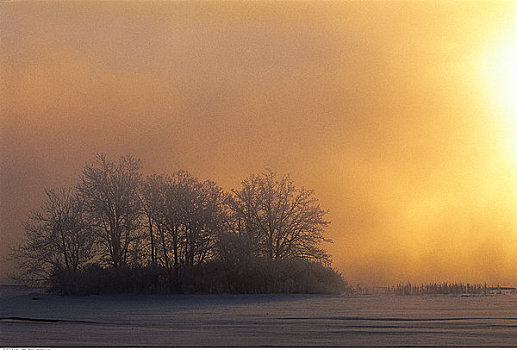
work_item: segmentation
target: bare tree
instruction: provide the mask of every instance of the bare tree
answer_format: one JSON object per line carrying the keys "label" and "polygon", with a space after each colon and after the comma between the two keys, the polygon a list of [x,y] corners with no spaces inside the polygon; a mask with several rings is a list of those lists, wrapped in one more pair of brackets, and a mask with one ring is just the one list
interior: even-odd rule
{"label": "bare tree", "polygon": [[153,261],[159,262],[168,270],[172,269],[171,261],[174,260],[174,266],[177,266],[178,256],[178,224],[177,216],[168,204],[168,198],[169,187],[164,176],[154,174],[147,177],[142,186],[142,193],[143,205],[147,218],[151,250],[153,256]]}
{"label": "bare tree", "polygon": [[185,260],[188,265],[203,263],[205,259],[211,256],[215,241],[218,234],[222,229],[225,218],[225,214],[223,208],[226,196],[222,189],[213,182],[208,180],[201,182],[196,179],[188,190],[184,192],[185,196],[183,203],[183,210],[185,230]]}
{"label": "bare tree", "polygon": [[94,162],[84,168],[81,178],[77,187],[81,198],[85,203],[91,216],[92,222],[97,228],[105,250],[105,258],[115,268],[126,265],[131,244],[135,244],[141,237],[139,230],[142,216],[142,204],[139,194],[140,186],[142,179],[140,161],[131,156],[121,157],[117,164],[107,158],[105,154],[99,154]]}
{"label": "bare tree", "polygon": [[163,177],[155,174],[149,176],[142,182],[141,191],[141,196],[142,206],[146,219],[146,223],[148,230],[151,263],[156,265],[158,257],[159,238],[156,233],[164,231],[161,229],[160,210],[162,206],[163,198]]}
{"label": "bare tree", "polygon": [[278,180],[275,173],[269,170],[263,174],[258,176],[252,175],[242,181],[240,190],[234,190],[229,203],[234,215],[234,227],[257,243],[260,254],[271,260],[280,260],[292,257],[298,257],[325,262],[329,262],[329,255],[319,246],[323,242],[330,242],[324,236],[324,230],[330,223],[323,218],[328,213],[320,208],[314,195],[313,191],[302,188],[297,188],[288,175]]}
{"label": "bare tree", "polygon": [[95,238],[86,217],[83,204],[77,198],[70,189],[62,189],[57,191],[53,190],[46,190],[46,200],[41,210],[31,215],[25,225],[26,242],[13,252],[13,256],[19,260],[22,272],[20,276],[24,281],[33,284],[43,283],[48,281],[52,273],[60,271],[75,272],[80,269],[82,265],[89,261],[94,255],[94,244]]}
{"label": "bare tree", "polygon": [[179,171],[169,176],[152,175],[147,178],[143,188],[143,197],[150,216],[150,231],[156,231],[156,239],[160,247],[160,257],[167,270],[177,269],[181,265],[192,265],[202,263],[211,253],[217,232],[222,227],[224,194],[222,190],[211,181],[202,182],[195,178],[185,171]]}

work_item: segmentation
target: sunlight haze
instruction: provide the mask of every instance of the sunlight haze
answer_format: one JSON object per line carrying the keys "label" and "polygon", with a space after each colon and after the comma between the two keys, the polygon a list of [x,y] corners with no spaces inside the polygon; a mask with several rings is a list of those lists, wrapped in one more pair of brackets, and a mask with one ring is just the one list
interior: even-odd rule
{"label": "sunlight haze", "polygon": [[113,158],[130,153],[143,161],[145,174],[188,170],[196,177],[213,180],[227,190],[238,187],[241,179],[269,167],[280,174],[290,173],[296,184],[314,190],[321,206],[329,210],[328,247],[334,266],[350,284],[387,285],[402,282],[459,281],[517,286],[517,1],[195,2],[0,2],[1,223],[0,277],[3,282],[15,266],[6,260],[10,249],[22,241],[26,217],[44,201],[44,188],[75,184],[84,165],[102,151]]}

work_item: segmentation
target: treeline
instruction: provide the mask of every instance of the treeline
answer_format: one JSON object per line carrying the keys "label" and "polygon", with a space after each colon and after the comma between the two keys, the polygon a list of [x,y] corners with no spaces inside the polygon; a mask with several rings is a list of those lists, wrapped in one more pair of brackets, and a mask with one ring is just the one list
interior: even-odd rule
{"label": "treeline", "polygon": [[271,171],[245,178],[238,189],[226,192],[213,181],[197,179],[184,170],[172,174],[143,176],[141,161],[131,156],[122,157],[116,162],[101,154],[91,163],[85,166],[75,187],[46,191],[46,200],[42,208],[30,216],[25,225],[25,241],[12,255],[19,261],[20,271],[18,278],[29,284],[48,285],[52,291],[63,294],[85,294],[131,292],[144,293],[342,293],[347,287],[341,276],[329,267],[330,258],[320,244],[329,241],[324,234],[329,222],[325,219],[326,211],[321,209],[312,191],[295,186],[289,175],[279,178]]}
{"label": "treeline", "polygon": [[451,294],[469,294],[482,295],[493,294],[498,292],[501,293],[501,287],[490,287],[486,284],[472,284],[466,283],[466,284],[454,282],[454,283],[445,282],[441,283],[433,283],[417,285],[413,285],[409,282],[405,284],[399,284],[386,289],[386,293],[398,295],[428,295]]}

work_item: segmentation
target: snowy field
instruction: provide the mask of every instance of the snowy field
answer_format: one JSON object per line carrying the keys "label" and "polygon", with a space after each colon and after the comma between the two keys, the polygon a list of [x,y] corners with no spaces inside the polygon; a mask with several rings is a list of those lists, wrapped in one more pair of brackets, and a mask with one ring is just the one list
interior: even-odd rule
{"label": "snowy field", "polygon": [[0,286],[0,345],[21,347],[36,346],[165,346],[343,346],[467,346],[484,347],[517,346],[517,295],[474,297],[451,296],[405,297],[374,295],[368,296],[268,295],[134,296],[130,295],[114,296],[62,297],[35,293],[31,290]]}

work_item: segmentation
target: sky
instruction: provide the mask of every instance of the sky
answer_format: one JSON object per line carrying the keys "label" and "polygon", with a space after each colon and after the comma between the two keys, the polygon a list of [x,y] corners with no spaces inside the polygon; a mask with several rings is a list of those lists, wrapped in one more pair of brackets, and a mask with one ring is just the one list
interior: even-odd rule
{"label": "sky", "polygon": [[297,185],[313,189],[332,223],[327,232],[333,243],[326,246],[333,257],[333,265],[349,283],[374,286],[406,282],[463,281],[517,285],[517,67],[517,1],[499,1],[188,2],[120,1],[30,2],[0,2],[0,103],[1,127],[0,282],[14,269],[7,252],[22,242],[24,220],[44,202],[44,188],[75,185],[84,165],[102,151],[112,158],[131,153],[143,161],[145,174],[186,169],[199,178],[214,180],[226,190],[239,187],[240,179],[269,167],[281,175],[289,173]]}

